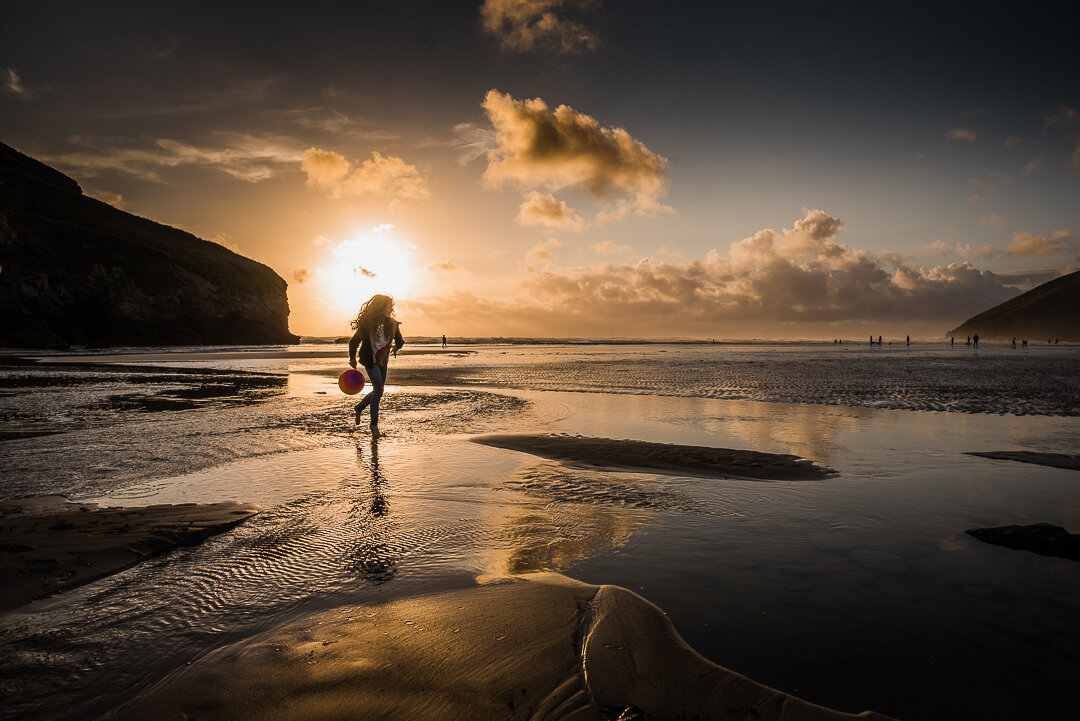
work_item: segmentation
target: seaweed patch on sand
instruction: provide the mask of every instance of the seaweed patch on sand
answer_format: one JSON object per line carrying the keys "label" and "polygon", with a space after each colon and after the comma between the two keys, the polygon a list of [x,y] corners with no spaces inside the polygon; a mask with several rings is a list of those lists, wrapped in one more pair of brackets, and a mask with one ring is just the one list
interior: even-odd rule
{"label": "seaweed patch on sand", "polygon": [[220,719],[253,718],[300,719],[486,719],[753,718],[762,721],[882,721],[887,717],[868,711],[855,715],[823,708],[768,687],[708,661],[686,645],[661,609],[620,586],[592,586],[555,574],[536,574],[476,588],[367,606],[352,606],[310,615],[290,625],[216,650],[172,675],[107,716],[112,719]]}
{"label": "seaweed patch on sand", "polygon": [[754,451],[650,442],[637,440],[622,440],[554,434],[492,434],[471,438],[473,442],[527,453],[577,466],[593,468],[615,468],[628,470],[676,473],[709,477],[767,480],[815,480],[828,477],[837,471],[793,455],[765,453]]}
{"label": "seaweed patch on sand", "polygon": [[0,577],[3,581],[0,596],[0,613],[9,611],[32,601],[128,568],[141,561],[177,547],[194,545],[245,520],[261,510],[253,505],[237,503],[159,505],[134,508],[101,508],[88,504],[72,503],[60,495],[7,500],[0,503]]}
{"label": "seaweed patch on sand", "polygon": [[1080,470],[1080,455],[1072,455],[1056,453],[1045,453],[1025,451],[988,451],[984,452],[967,452],[967,455],[996,459],[1008,460],[1074,470]]}

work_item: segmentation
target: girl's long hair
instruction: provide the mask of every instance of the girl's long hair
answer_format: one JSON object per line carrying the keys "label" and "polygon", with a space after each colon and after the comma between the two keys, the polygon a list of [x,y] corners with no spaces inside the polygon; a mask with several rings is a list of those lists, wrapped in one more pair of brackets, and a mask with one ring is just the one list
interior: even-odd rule
{"label": "girl's long hair", "polygon": [[[366,334],[370,334],[381,321],[385,327],[388,332],[391,326],[394,303],[393,298],[387,295],[376,294],[363,304],[356,318],[350,322],[351,327]],[[389,308],[389,317],[386,316]]]}

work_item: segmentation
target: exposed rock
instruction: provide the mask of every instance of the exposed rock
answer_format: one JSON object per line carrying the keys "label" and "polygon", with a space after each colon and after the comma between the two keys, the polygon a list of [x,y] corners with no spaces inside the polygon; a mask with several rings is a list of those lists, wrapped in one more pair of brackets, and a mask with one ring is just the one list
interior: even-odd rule
{"label": "exposed rock", "polygon": [[1030,551],[1040,555],[1055,556],[1080,561],[1080,534],[1071,534],[1064,528],[1046,523],[1039,523],[1034,525],[1020,526],[1016,525],[971,529],[967,533],[984,542],[1013,549]]}
{"label": "exposed rock", "polygon": [[1041,344],[1049,339],[1068,341],[1080,341],[1080,313],[1076,312],[1080,305],[1080,270],[1045,283],[973,317],[945,335],[954,337],[978,335],[986,339],[1010,339],[1015,338]]}
{"label": "exposed rock", "polygon": [[287,283],[270,268],[189,233],[120,210],[84,195],[76,181],[0,142],[0,304],[4,317],[0,329],[0,347],[39,347],[137,345],[296,343],[298,338],[288,331]]}

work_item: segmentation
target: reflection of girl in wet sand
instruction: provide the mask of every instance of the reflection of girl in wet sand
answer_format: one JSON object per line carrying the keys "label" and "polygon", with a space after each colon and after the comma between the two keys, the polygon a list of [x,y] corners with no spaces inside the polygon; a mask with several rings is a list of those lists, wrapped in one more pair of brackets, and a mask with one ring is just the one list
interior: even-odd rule
{"label": "reflection of girl in wet sand", "polygon": [[378,419],[379,405],[384,389],[390,353],[396,354],[404,344],[399,327],[399,322],[393,317],[394,301],[390,296],[377,294],[367,301],[350,325],[356,330],[349,343],[350,366],[355,369],[358,360],[367,373],[372,389],[355,408],[355,423],[359,425],[362,411],[370,405],[370,427],[374,436],[378,434]]}

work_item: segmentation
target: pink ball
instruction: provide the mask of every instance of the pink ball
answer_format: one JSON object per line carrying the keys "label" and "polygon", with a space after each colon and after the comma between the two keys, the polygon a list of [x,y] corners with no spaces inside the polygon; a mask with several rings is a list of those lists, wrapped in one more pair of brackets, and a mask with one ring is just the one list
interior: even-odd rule
{"label": "pink ball", "polygon": [[354,395],[360,392],[364,388],[365,382],[365,376],[360,372],[354,369],[350,369],[345,371],[339,376],[338,383],[340,390],[347,395]]}

